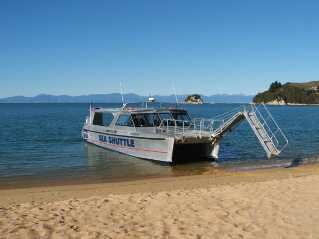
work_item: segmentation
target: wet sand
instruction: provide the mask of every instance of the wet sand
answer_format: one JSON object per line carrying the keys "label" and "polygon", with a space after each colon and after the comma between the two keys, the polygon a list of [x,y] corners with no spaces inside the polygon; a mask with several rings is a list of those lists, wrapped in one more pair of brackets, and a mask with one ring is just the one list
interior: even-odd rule
{"label": "wet sand", "polygon": [[213,174],[152,179],[125,182],[26,188],[16,189],[0,189],[0,238],[319,238],[319,164],[310,165],[288,168],[276,168],[242,172],[229,172],[221,174]]}

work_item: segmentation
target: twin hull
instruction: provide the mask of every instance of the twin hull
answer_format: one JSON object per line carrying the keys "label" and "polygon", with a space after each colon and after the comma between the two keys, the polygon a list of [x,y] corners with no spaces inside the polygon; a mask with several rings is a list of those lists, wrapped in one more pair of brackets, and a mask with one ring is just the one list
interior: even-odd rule
{"label": "twin hull", "polygon": [[214,148],[219,148],[213,146],[211,142],[201,143],[191,143],[186,144],[176,143],[174,137],[148,137],[136,136],[121,134],[111,134],[113,133],[95,131],[83,128],[82,136],[85,141],[107,149],[140,158],[170,163],[178,159],[178,157],[198,157],[199,155],[203,157],[213,157]]}

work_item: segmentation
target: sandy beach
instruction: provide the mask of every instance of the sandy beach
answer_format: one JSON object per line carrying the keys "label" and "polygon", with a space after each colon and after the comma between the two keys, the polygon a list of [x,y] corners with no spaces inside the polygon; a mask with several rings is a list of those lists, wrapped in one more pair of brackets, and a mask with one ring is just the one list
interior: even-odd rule
{"label": "sandy beach", "polygon": [[205,175],[152,179],[127,182],[28,188],[0,190],[0,238],[319,238],[319,165],[310,165],[291,168],[280,168],[268,169],[245,172],[230,172],[219,176]]}

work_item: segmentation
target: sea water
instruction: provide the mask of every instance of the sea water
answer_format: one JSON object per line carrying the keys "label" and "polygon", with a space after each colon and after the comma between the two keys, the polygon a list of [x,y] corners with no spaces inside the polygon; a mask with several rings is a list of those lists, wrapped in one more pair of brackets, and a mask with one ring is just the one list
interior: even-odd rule
{"label": "sea water", "polygon": [[[8,186],[18,184],[24,184],[77,183],[104,181],[127,180],[152,177],[199,174],[215,168],[248,169],[279,166],[289,166],[301,163],[317,161],[319,153],[319,106],[268,106],[270,111],[289,139],[289,145],[277,159],[267,160],[266,155],[246,121],[244,121],[231,132],[226,135],[221,142],[220,157],[217,164],[207,161],[170,166],[139,159],[103,149],[86,143],[81,138],[81,129],[89,108],[89,104],[51,103],[49,104],[0,104],[0,186]],[[235,104],[204,104],[202,105],[180,105],[179,107],[186,108],[192,117],[198,117],[211,118],[218,114],[229,111],[241,105]],[[96,104],[96,106],[109,107],[119,107],[119,104]]]}

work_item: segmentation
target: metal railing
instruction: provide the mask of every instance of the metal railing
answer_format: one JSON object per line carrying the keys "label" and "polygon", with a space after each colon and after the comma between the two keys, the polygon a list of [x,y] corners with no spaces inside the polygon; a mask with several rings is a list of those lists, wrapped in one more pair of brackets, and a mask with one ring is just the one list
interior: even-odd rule
{"label": "metal railing", "polygon": [[184,135],[193,136],[191,135],[196,136],[202,137],[203,135],[210,136],[212,133],[214,129],[213,128],[213,121],[209,119],[202,119],[196,118],[191,121],[187,121],[170,119],[166,119],[162,120],[160,125],[157,129],[157,133],[160,133],[165,134],[171,136],[186,136]]}
{"label": "metal railing", "polygon": [[162,120],[159,127],[157,128],[159,132],[174,136],[175,135],[184,135],[187,133],[192,133],[200,136],[203,134],[207,135],[208,132],[213,135],[217,135],[222,133],[235,123],[236,119],[245,113],[255,113],[256,117],[260,122],[261,126],[264,127],[267,134],[276,147],[281,151],[288,145],[288,139],[280,128],[267,108],[264,104],[258,106],[254,104],[245,105],[235,108],[228,112],[218,115],[211,119],[195,118],[191,121],[187,121],[170,119],[166,119]]}
{"label": "metal railing", "polygon": [[160,124],[157,128],[157,133],[160,133],[165,134],[171,136],[183,136],[187,133],[195,133],[199,135],[200,133],[201,132],[197,132],[196,127],[192,121],[188,121],[169,119],[163,119]]}
{"label": "metal railing", "polygon": [[269,138],[274,145],[278,151],[278,154],[284,150],[287,146],[289,142],[288,139],[279,126],[268,109],[265,104],[255,105],[257,104],[251,104],[247,110],[247,108],[245,109],[248,114],[251,113],[255,113],[256,116],[260,123],[260,125],[266,132]]}
{"label": "metal railing", "polygon": [[212,136],[219,134],[229,125],[233,123],[234,119],[238,118],[238,115],[243,113],[244,109],[244,106],[240,106],[228,112],[218,115],[213,118],[209,119],[201,118],[195,118],[191,121],[187,121],[171,119],[166,119],[162,120],[160,124],[157,128],[157,133],[165,134],[171,136],[183,136],[192,134],[200,137],[209,135]]}
{"label": "metal railing", "polygon": [[223,114],[223,118],[220,115],[215,118],[209,119],[199,118],[195,118],[191,121],[187,121],[170,119],[166,119],[162,120],[160,124],[157,128],[157,133],[165,134],[171,136],[178,136],[193,135],[201,137],[205,135],[206,136],[211,136],[219,134],[226,127],[231,124],[236,117],[238,117],[238,114],[242,114],[242,111],[236,111],[228,112],[227,114]]}

